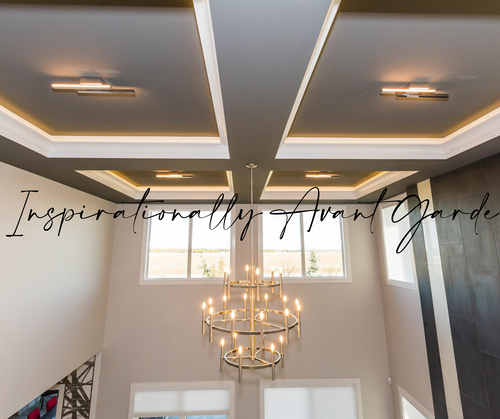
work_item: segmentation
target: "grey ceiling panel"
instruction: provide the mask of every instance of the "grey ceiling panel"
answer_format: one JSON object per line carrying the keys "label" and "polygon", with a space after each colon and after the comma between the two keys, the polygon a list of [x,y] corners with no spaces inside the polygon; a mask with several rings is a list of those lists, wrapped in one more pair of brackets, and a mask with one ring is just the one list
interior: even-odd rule
{"label": "grey ceiling panel", "polygon": [[[496,53],[500,48],[500,16],[463,16],[339,13],[325,46],[292,128],[292,136],[443,137],[500,105],[500,55]],[[402,86],[411,81],[427,81],[439,91],[449,92],[450,98],[446,101],[416,100],[398,100],[390,96],[380,96],[380,88]]]}
{"label": "grey ceiling panel", "polygon": [[[217,128],[193,8],[144,8],[37,6],[0,6],[0,54],[1,60],[0,85],[0,104],[52,134],[106,135],[217,135]],[[81,76],[100,76],[113,85],[136,88],[136,97],[83,97],[73,92],[53,92],[50,85],[55,82],[78,82]]]}

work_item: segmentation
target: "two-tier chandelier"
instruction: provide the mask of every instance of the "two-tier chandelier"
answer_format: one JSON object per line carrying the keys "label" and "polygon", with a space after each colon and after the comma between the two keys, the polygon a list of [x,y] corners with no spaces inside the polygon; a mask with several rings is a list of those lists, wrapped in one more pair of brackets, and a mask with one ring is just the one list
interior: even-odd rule
{"label": "two-tier chandelier", "polygon": [[[282,269],[276,277],[273,268],[270,279],[264,279],[259,268],[255,266],[253,254],[254,230],[252,222],[251,235],[251,263],[245,267],[244,279],[233,279],[229,271],[225,271],[223,281],[222,310],[215,309],[215,302],[211,298],[202,304],[202,335],[208,334],[210,343],[214,342],[214,331],[228,334],[228,339],[221,338],[220,367],[222,373],[224,364],[237,368],[239,372],[239,382],[242,383],[242,375],[244,369],[253,370],[271,368],[273,381],[275,377],[275,370],[278,363],[284,368],[285,347],[289,342],[290,329],[296,328],[298,337],[301,337],[301,309],[299,300],[295,300],[295,315],[288,309],[288,300],[283,289]],[[258,166],[252,163],[245,166],[250,169],[251,185],[251,207],[253,210],[253,170]],[[274,342],[270,342],[271,337],[276,338]],[[272,308],[273,304],[279,308]]]}

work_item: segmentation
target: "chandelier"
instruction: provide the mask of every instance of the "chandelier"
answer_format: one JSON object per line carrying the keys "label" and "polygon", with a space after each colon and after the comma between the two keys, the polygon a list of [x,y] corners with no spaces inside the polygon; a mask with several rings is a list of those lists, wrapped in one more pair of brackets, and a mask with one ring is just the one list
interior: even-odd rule
{"label": "chandelier", "polygon": [[[299,300],[295,299],[295,315],[289,310],[287,296],[283,293],[282,269],[276,277],[273,267],[270,279],[265,279],[261,273],[259,267],[254,266],[253,248],[254,230],[252,223],[251,240],[251,265],[246,265],[244,277],[233,279],[230,270],[225,271],[223,281],[222,310],[216,310],[214,300],[210,299],[202,304],[202,335],[208,334],[210,344],[214,341],[214,332],[220,332],[227,335],[227,339],[221,338],[220,343],[221,347],[220,356],[220,373],[226,364],[239,370],[239,382],[242,382],[243,370],[254,370],[270,368],[272,379],[275,380],[275,371],[278,363],[284,368],[285,348],[289,343],[290,331],[295,328],[300,339],[301,333],[301,309]],[[251,207],[253,210],[253,170],[258,166],[252,163],[245,166],[250,169],[251,185]]]}

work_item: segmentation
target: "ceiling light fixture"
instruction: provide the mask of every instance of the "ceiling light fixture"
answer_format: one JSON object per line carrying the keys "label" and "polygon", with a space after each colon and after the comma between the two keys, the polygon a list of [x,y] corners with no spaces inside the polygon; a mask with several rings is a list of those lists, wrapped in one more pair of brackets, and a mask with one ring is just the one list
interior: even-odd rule
{"label": "ceiling light fixture", "polygon": [[317,174],[306,174],[306,178],[339,178],[339,175],[335,174],[329,174],[319,173]]}
{"label": "ceiling light fixture", "polygon": [[80,95],[102,95],[125,96],[135,96],[135,90],[116,87],[112,86],[101,78],[97,77],[98,78],[81,78],[79,83],[53,83],[51,86],[54,91],[75,91]]}
{"label": "ceiling light fixture", "polygon": [[171,173],[167,173],[165,174],[157,174],[156,177],[159,178],[192,178],[193,176],[194,175],[186,174]]}
{"label": "ceiling light fixture", "polygon": [[[243,370],[255,370],[271,368],[271,379],[275,379],[276,366],[279,362],[284,368],[284,354],[285,346],[289,344],[290,329],[296,328],[298,337],[301,337],[301,308],[299,300],[295,300],[295,315],[287,306],[287,296],[283,293],[282,270],[276,276],[273,268],[271,268],[271,278],[265,279],[259,268],[254,265],[253,245],[254,233],[254,223],[251,223],[251,265],[246,265],[244,276],[239,279],[233,279],[229,270],[224,273],[223,283],[222,310],[215,309],[212,297],[202,304],[202,334],[205,335],[208,327],[209,340],[212,344],[214,331],[228,334],[228,340],[221,339],[220,343],[221,347],[219,363],[221,373],[225,364],[238,369],[240,384],[242,380]],[[258,166],[252,163],[245,166],[251,170],[251,207],[253,210],[253,170]],[[268,338],[275,335],[279,342],[269,343]],[[279,305],[279,309],[269,307],[273,301]],[[268,291],[262,298],[261,293],[263,289]],[[225,349],[225,342],[229,343],[229,350]],[[233,299],[237,300],[232,304]]]}
{"label": "ceiling light fixture", "polygon": [[441,99],[448,99],[450,94],[442,93],[436,93],[435,89],[429,87],[428,83],[412,83],[407,84],[404,88],[382,88],[380,94],[383,95],[395,95],[396,98],[410,98],[416,99],[420,98]]}

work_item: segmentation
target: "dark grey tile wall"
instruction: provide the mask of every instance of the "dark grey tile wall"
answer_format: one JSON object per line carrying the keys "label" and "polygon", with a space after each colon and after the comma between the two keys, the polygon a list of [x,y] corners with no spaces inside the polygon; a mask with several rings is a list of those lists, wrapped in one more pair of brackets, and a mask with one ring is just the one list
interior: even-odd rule
{"label": "dark grey tile wall", "polygon": [[[489,217],[500,211],[500,154],[432,179],[431,184],[435,210],[442,210],[444,215],[450,214],[457,208],[465,212],[471,212],[480,207],[485,195],[489,192],[489,198],[476,223],[467,215],[460,214],[457,220],[436,218],[445,285],[463,410],[465,419],[500,419],[500,216],[490,220],[485,220],[483,214],[490,210]],[[439,390],[435,395],[433,387],[433,397],[442,397]],[[424,289],[426,280],[422,274]],[[430,356],[435,356],[434,352],[430,352]],[[425,323],[426,314],[423,313]],[[429,368],[438,368],[434,365]]]}
{"label": "dark grey tile wall", "polygon": [[[413,237],[412,242],[415,259],[422,312],[429,368],[435,415],[435,419],[448,419],[440,357],[437,335],[428,267],[423,231],[420,227]],[[419,220],[419,211],[414,211],[410,213],[410,224],[413,225]],[[419,203],[418,198],[408,198],[408,204],[409,210]],[[417,186],[413,185],[407,189],[407,195],[417,195]]]}

